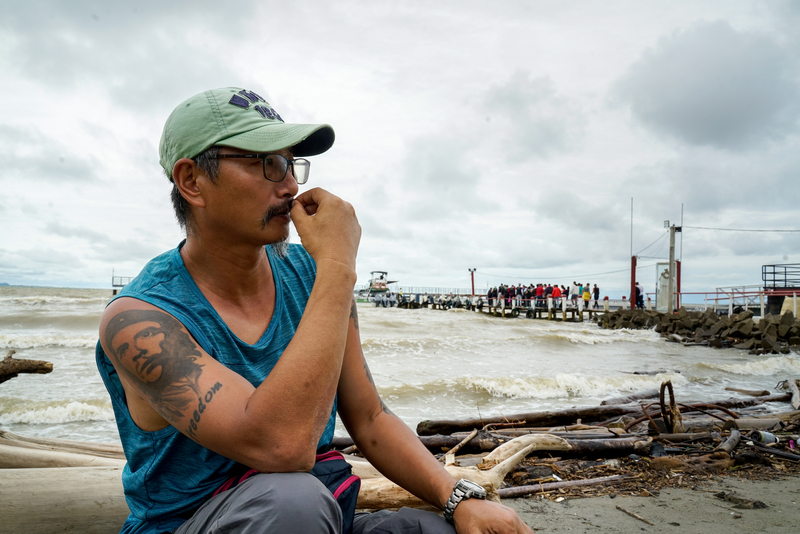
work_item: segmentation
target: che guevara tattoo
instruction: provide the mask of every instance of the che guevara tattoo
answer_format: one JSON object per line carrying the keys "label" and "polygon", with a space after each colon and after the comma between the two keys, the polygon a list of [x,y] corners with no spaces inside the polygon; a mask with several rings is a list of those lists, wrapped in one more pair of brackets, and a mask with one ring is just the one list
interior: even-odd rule
{"label": "che guevara tattoo", "polygon": [[[190,420],[186,433],[192,438],[205,406],[204,399],[209,400],[221,386],[218,382],[211,391],[200,393],[199,379],[204,367],[196,361],[202,356],[196,344],[178,321],[164,312],[153,310],[130,310],[120,313],[111,319],[105,329],[105,343],[117,363],[116,368],[144,392],[160,415],[172,423],[188,416]],[[121,331],[132,326],[134,332],[132,342],[115,339]]]}

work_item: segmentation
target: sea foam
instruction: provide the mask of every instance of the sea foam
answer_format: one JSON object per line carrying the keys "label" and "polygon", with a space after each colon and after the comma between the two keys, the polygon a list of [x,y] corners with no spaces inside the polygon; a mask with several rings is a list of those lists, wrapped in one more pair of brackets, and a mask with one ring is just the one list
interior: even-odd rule
{"label": "sea foam", "polygon": [[6,425],[23,423],[28,424],[56,424],[81,421],[105,421],[114,419],[114,414],[111,406],[100,406],[81,402],[73,401],[65,404],[61,404],[39,409],[29,409],[21,406],[0,414],[0,425]]}

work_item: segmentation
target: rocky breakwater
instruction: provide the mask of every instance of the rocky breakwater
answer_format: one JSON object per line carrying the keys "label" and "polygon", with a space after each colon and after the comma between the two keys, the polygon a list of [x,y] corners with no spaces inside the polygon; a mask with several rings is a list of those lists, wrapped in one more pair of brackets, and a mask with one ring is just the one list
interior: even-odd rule
{"label": "rocky breakwater", "polygon": [[750,310],[730,316],[721,316],[711,309],[702,312],[690,311],[683,308],[672,314],[644,310],[620,310],[600,316],[597,321],[600,327],[614,329],[647,329],[652,328],[668,339],[690,345],[705,345],[717,348],[731,347],[749,351],[754,354],[788,353],[792,348],[800,349],[800,320],[796,320],[791,311],[780,315],[767,315],[757,321],[753,320],[754,313]]}

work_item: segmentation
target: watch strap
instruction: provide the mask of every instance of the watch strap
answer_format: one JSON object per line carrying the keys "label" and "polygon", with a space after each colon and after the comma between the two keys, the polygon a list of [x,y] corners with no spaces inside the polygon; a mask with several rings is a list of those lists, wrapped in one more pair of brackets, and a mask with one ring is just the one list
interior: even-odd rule
{"label": "watch strap", "polygon": [[[471,498],[476,498],[485,499],[485,491],[478,485],[474,483],[465,483],[464,479],[457,482],[453,489],[453,490],[444,507],[443,514],[445,520],[451,524],[454,522],[453,515],[458,504],[463,500]],[[481,489],[480,493],[474,490],[469,487],[469,484],[474,485]]]}

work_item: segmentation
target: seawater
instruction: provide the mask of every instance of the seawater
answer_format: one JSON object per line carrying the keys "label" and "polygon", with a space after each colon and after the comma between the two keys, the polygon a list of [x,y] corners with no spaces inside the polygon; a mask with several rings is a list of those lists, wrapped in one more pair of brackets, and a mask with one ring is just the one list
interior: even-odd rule
{"label": "seawater", "polygon": [[[387,405],[413,429],[420,420],[491,416],[595,405],[606,398],[658,387],[664,380],[672,380],[678,401],[715,400],[740,395],[724,391],[725,386],[772,390],[779,381],[800,375],[799,354],[756,356],[730,349],[720,350],[669,343],[653,331],[603,330],[591,322],[565,323],[523,319],[501,319],[462,310],[404,310],[359,304],[358,313],[363,348],[379,392]],[[108,442],[118,441],[111,405],[93,362],[99,319],[111,295],[111,290],[14,287],[0,287],[0,357],[13,348],[16,358],[52,361],[55,371],[45,375],[21,375],[0,385],[0,429],[28,435]],[[340,424],[337,433],[345,433]]]}

